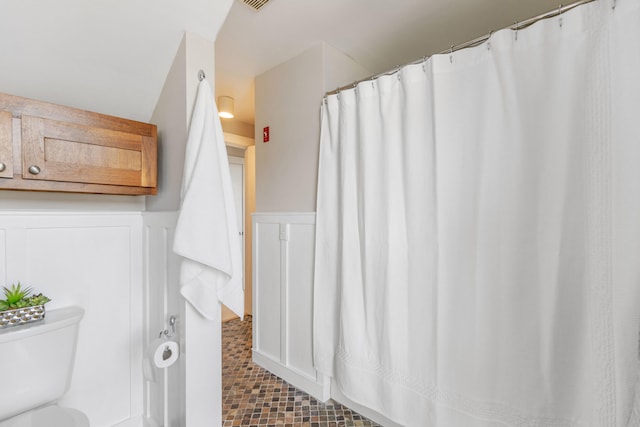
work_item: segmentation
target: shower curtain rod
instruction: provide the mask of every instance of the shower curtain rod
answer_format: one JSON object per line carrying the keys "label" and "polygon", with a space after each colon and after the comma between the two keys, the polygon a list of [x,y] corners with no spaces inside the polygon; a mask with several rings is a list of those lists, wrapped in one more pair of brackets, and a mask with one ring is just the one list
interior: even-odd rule
{"label": "shower curtain rod", "polygon": [[[525,28],[541,20],[558,16],[578,6],[596,1],[597,0],[580,0],[565,6],[561,5],[556,9],[536,16],[521,22],[517,22],[510,26],[502,28],[517,31]],[[325,94],[324,99],[328,96],[336,94],[344,90],[354,88],[361,82],[374,80],[382,76],[391,75],[396,73],[406,66],[411,65],[418,64],[425,61],[429,56],[426,56],[420,59],[378,74],[373,75],[356,81],[348,85],[342,86]],[[475,39],[457,45],[453,45],[448,49],[437,54],[450,54],[456,51],[476,46],[482,44],[490,38],[494,31],[491,32]],[[615,9],[616,0],[610,0],[612,3],[612,9]]]}

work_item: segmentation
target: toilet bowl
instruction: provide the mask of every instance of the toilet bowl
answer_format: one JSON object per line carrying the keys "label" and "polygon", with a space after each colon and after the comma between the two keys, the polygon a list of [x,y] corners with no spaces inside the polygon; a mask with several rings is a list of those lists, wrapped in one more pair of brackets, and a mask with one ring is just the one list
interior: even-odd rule
{"label": "toilet bowl", "polygon": [[77,410],[58,406],[57,402],[66,393],[70,386],[74,362],[79,323],[85,313],[79,306],[47,311],[45,319],[22,325],[0,329],[0,366],[11,366],[12,369],[5,372],[2,379],[3,387],[0,387],[0,427],[89,427],[90,423],[86,415]]}
{"label": "toilet bowl", "polygon": [[69,408],[63,408],[56,405],[50,405],[48,406],[30,411],[0,422],[0,427],[90,427],[89,420],[85,414],[77,410]]}

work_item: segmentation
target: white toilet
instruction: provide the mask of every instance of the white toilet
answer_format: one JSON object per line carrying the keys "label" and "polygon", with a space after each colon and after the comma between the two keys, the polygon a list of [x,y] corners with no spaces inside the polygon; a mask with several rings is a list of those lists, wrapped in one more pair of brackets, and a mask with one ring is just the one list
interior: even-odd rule
{"label": "white toilet", "polygon": [[0,367],[2,379],[0,386],[0,427],[86,427],[90,425],[87,416],[79,411],[58,406],[56,402],[69,389],[74,362],[79,323],[85,311],[77,306],[47,311],[45,319],[24,325],[0,329]]}

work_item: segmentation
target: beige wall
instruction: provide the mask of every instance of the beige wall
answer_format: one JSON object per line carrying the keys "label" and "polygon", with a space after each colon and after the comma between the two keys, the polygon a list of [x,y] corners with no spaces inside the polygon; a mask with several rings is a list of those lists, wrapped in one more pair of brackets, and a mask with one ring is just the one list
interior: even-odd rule
{"label": "beige wall", "polygon": [[[322,74],[322,46],[318,45],[295,58],[268,71],[256,78],[256,211],[261,212],[294,211],[312,211],[315,207],[315,201],[317,150],[317,141],[319,133],[318,109],[323,95]],[[270,142],[263,144],[262,131],[268,125],[270,129]]]}
{"label": "beige wall", "polygon": [[143,211],[145,206],[145,200],[146,196],[128,196],[85,194],[46,192],[14,191],[0,190],[0,212],[5,211],[73,211],[77,212],[114,211]]}
{"label": "beige wall", "polygon": [[340,51],[330,45],[322,43],[323,63],[323,94],[342,86],[351,84],[353,82],[371,75],[371,72]]}
{"label": "beige wall", "polygon": [[[153,224],[158,224],[159,235],[171,242],[175,215],[178,208],[188,124],[198,84],[197,70],[204,69],[210,81],[214,81],[214,42],[186,33],[170,70],[151,122],[157,124],[160,135],[159,185],[158,196],[118,196],[12,191],[0,191],[0,211],[2,228],[9,226],[17,230],[25,224],[30,228],[48,233],[54,230],[50,223],[61,230],[63,240],[54,235],[42,245],[24,246],[31,242],[23,239],[24,235],[0,230],[0,285],[20,280],[30,283],[33,273],[47,278],[41,282],[44,291],[60,305],[74,304],[85,306],[86,314],[82,324],[89,341],[80,345],[96,348],[108,334],[120,337],[118,346],[110,348],[119,356],[108,363],[125,363],[115,369],[123,375],[112,379],[118,383],[103,385],[104,393],[131,397],[124,400],[130,403],[127,416],[138,417],[135,423],[111,418],[108,423],[95,423],[96,427],[118,424],[142,425],[140,408],[157,402],[142,396],[142,334],[154,338],[165,327],[168,314],[178,314],[177,305],[188,306],[178,294],[176,258],[171,246],[147,245],[143,235]],[[188,342],[189,352],[180,357],[182,383],[165,389],[157,383],[150,383],[149,387],[156,387],[161,400],[170,404],[169,410],[159,406],[153,412],[170,418],[157,425],[221,425],[221,404],[220,331],[219,322],[203,321],[199,315],[187,313],[177,321],[183,331],[182,342]],[[106,251],[104,245],[117,245],[113,251],[120,261],[109,259],[106,272],[94,271],[102,281],[116,277],[116,282],[131,287],[131,293],[118,291],[128,298],[131,312],[119,319],[128,322],[126,326],[100,314],[100,307],[89,305],[95,299],[81,300],[92,290],[81,276],[64,271],[60,274],[48,273],[49,267],[27,269],[35,254],[46,259],[58,260],[61,256],[74,259],[84,272],[105,260],[90,251],[70,245],[76,241],[91,243],[95,239],[101,252]],[[232,0],[221,0],[215,4],[220,16],[226,16]],[[103,399],[96,406],[104,409],[104,396],[84,394],[88,400]],[[170,298],[159,289],[165,285],[173,292]],[[106,236],[103,242],[94,238],[95,233]],[[68,250],[60,251],[60,244],[72,247]],[[15,217],[10,220],[8,211],[16,211]],[[150,317],[157,312],[157,325]],[[33,211],[51,211],[49,215],[39,212],[34,215]],[[127,385],[122,394],[117,386]],[[130,386],[122,382],[122,378],[132,382]],[[14,249],[13,242],[19,242],[18,250]],[[144,225],[140,219],[145,208]],[[145,293],[140,289],[146,279]],[[76,240],[67,240],[70,232]],[[184,366],[188,357],[190,361],[188,369]],[[99,289],[106,289],[98,279]],[[49,293],[45,286],[54,286]],[[119,416],[116,411],[108,417]],[[157,256],[148,256],[153,250]],[[53,262],[51,268],[61,265]]]}
{"label": "beige wall", "polygon": [[[331,46],[322,43],[304,52],[298,56],[256,77],[256,212],[304,212],[315,211],[318,154],[320,132],[320,105],[326,92],[370,74],[367,70]],[[270,142],[263,144],[262,131],[268,125],[270,129]]]}
{"label": "beige wall", "polygon": [[[156,198],[147,197],[147,212],[145,216],[145,232],[151,241],[163,241],[163,245],[145,244],[149,280],[145,293],[146,313],[156,313],[156,319],[150,319],[148,337],[156,336],[158,328],[150,327],[157,322],[166,328],[169,315],[177,315],[178,337],[182,352],[177,365],[167,370],[170,385],[165,387],[159,382],[146,382],[145,387],[149,396],[159,395],[160,399],[155,401],[148,399],[152,413],[168,414],[169,419],[158,420],[157,425],[220,425],[222,418],[220,322],[213,322],[203,318],[179,295],[179,266],[181,259],[172,251],[175,220],[180,203],[180,194],[189,124],[199,84],[198,71],[202,69],[213,88],[215,67],[214,42],[188,32],[184,37],[164,86],[152,119],[158,126],[160,137],[160,151],[159,172],[161,179]],[[225,14],[232,3],[227,0]]]}
{"label": "beige wall", "polygon": [[182,41],[166,80],[155,110],[150,121],[158,125],[158,192],[157,196],[147,198],[146,207],[147,211],[169,211],[178,210],[180,205],[180,194],[184,163],[185,148],[188,135],[188,128],[199,82],[198,77],[198,70],[203,69],[213,90],[214,80],[215,64],[214,46],[211,42],[195,34],[185,33]]}
{"label": "beige wall", "polygon": [[[242,157],[244,162],[243,166],[244,174],[244,274],[245,296],[245,303],[244,314],[252,314],[252,219],[251,215],[255,210],[255,146],[249,146],[244,150],[227,146],[229,156]],[[238,317],[223,304],[222,309],[222,321],[227,321]]]}
{"label": "beige wall", "polygon": [[178,210],[179,206],[179,198],[187,134],[187,122],[188,112],[185,92],[186,72],[186,49],[187,39],[185,35],[182,40],[174,61],[165,81],[159,100],[150,121],[158,125],[158,193],[155,197],[151,197],[145,202],[148,211]]}
{"label": "beige wall", "polygon": [[245,313],[252,314],[252,243],[253,239],[252,226],[252,215],[255,211],[256,199],[255,194],[256,190],[255,175],[255,146],[250,146],[245,151],[244,161],[245,171],[245,263],[245,268],[244,272],[245,284]]}
{"label": "beige wall", "polygon": [[224,132],[242,136],[254,139],[254,125],[252,124],[241,122],[234,119],[221,119],[222,127]]}

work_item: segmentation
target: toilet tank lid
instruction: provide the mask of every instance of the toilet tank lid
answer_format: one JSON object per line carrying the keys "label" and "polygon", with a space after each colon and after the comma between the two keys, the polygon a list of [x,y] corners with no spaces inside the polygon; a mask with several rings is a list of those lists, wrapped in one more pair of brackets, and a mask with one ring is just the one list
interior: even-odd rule
{"label": "toilet tank lid", "polygon": [[16,340],[62,328],[79,322],[84,315],[84,311],[81,307],[74,306],[51,310],[47,310],[45,314],[45,319],[17,326],[13,326],[0,329],[0,343]]}

